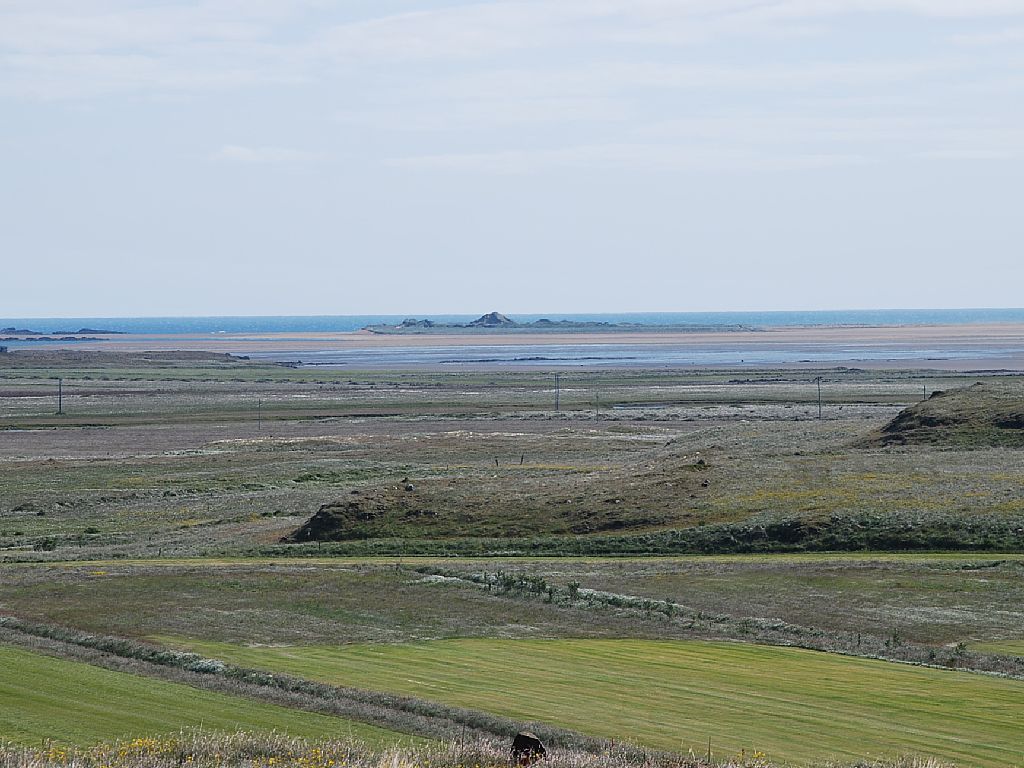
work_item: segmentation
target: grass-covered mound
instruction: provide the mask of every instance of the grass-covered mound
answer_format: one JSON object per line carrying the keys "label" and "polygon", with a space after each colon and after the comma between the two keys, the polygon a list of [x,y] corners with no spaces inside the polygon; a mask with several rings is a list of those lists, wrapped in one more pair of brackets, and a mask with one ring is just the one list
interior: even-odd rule
{"label": "grass-covered mound", "polygon": [[338,499],[323,505],[308,521],[284,539],[287,543],[342,541],[395,538],[410,539],[444,539],[471,536],[481,537],[580,536],[631,531],[648,531],[693,525],[697,507],[716,478],[716,471],[699,457],[666,455],[648,463],[611,468],[596,466],[543,466],[515,464],[467,477],[404,478],[399,484],[364,486],[343,491]]}
{"label": "grass-covered mound", "polygon": [[997,446],[1024,447],[1024,380],[1003,380],[996,382],[977,383],[967,388],[935,392],[928,399],[905,409],[887,424],[867,437],[861,444],[866,447],[896,445],[938,445],[954,447]]}
{"label": "grass-covered mound", "polygon": [[839,513],[826,516],[763,514],[741,522],[704,525],[682,528],[590,536],[544,535],[516,537],[412,538],[323,539],[327,545],[282,547],[275,545],[252,550],[251,554],[273,557],[333,555],[355,557],[419,556],[588,556],[783,553],[789,552],[920,551],[1024,552],[1024,516],[1019,513],[979,513],[968,516],[958,512],[912,513],[896,511]]}

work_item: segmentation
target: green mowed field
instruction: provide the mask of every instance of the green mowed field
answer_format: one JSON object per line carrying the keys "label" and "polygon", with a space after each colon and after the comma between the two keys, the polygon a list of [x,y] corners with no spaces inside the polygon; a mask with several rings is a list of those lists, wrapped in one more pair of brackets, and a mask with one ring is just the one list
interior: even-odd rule
{"label": "green mowed field", "polygon": [[219,643],[188,643],[192,649],[232,662],[355,687],[402,693],[522,719],[548,722],[588,733],[665,749],[704,752],[709,740],[719,756],[761,750],[777,761],[806,763],[834,758],[845,760],[915,754],[935,756],[967,766],[1024,766],[1019,714],[1024,708],[1024,682],[793,649],[725,643],[622,640],[448,640],[398,645],[364,644],[336,647],[242,647]]}
{"label": "green mowed field", "polygon": [[374,744],[419,741],[415,737],[344,719],[299,711],[109,670],[0,645],[0,740],[31,746],[46,741],[83,746],[109,740],[172,733],[188,727],[212,731],[272,731],[305,738],[354,738]]}

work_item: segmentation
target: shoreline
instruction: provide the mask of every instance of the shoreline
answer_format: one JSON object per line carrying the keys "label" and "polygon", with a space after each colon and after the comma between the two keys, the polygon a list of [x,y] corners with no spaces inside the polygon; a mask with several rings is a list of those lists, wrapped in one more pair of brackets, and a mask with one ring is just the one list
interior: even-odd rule
{"label": "shoreline", "polygon": [[[637,331],[501,332],[382,334],[364,330],[347,332],[168,334],[124,334],[79,342],[65,341],[19,346],[14,349],[144,352],[194,351],[218,352],[284,362],[315,354],[324,358],[352,353],[363,360],[381,358],[370,367],[439,367],[437,361],[408,364],[387,359],[408,350],[410,359],[427,355],[428,350],[468,351],[473,348],[535,349],[540,358],[527,366],[518,366],[516,360],[468,360],[443,369],[538,367],[535,363],[585,368],[587,360],[567,358],[546,360],[547,350],[586,350],[585,355],[613,350],[620,356],[592,367],[650,368],[681,367],[848,367],[908,369],[1024,371],[1024,323],[980,323],[951,325],[851,326],[791,326],[746,330],[700,331]],[[635,348],[642,356],[735,355],[737,360],[700,364],[655,363],[629,360],[624,348]],[[826,355],[825,361],[797,360],[758,363],[744,361],[743,355]],[[355,359],[351,363],[323,360],[334,367],[358,368]],[[890,351],[896,358],[885,358]]]}
{"label": "shoreline", "polygon": [[62,340],[45,344],[45,348],[114,351],[228,351],[232,349],[258,351],[281,351],[283,347],[296,351],[367,349],[402,347],[519,346],[621,344],[641,344],[685,346],[719,346],[785,344],[934,344],[955,345],[969,342],[1020,348],[1024,353],[1024,323],[980,323],[957,325],[932,325],[784,326],[754,330],[703,331],[668,331],[492,332],[409,334],[381,334],[369,331],[178,334],[121,334],[75,342]]}

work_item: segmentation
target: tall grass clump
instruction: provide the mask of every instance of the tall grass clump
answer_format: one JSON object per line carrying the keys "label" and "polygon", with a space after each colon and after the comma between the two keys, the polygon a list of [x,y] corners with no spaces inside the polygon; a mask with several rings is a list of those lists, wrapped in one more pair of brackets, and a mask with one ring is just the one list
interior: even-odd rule
{"label": "tall grass clump", "polygon": [[[444,742],[420,746],[374,748],[355,741],[306,741],[275,733],[255,734],[250,733],[216,734],[197,731],[186,731],[176,735],[163,737],[142,737],[84,748],[71,748],[49,743],[35,749],[0,745],[0,768],[510,768],[508,742],[483,739]],[[681,755],[614,748],[597,753],[552,749],[537,768],[625,768],[633,766],[648,768],[772,768],[775,764],[765,755],[758,753],[725,756]],[[929,759],[904,758],[895,761],[855,763],[846,768],[943,768],[943,764]],[[815,768],[841,768],[838,764],[818,764]]]}

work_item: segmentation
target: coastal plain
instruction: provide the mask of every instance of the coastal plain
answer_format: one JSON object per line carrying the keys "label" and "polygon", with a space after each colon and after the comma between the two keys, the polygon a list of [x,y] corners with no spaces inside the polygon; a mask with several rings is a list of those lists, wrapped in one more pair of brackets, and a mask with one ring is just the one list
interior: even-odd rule
{"label": "coastal plain", "polygon": [[[122,339],[0,354],[0,651],[19,662],[3,666],[0,695],[22,701],[15,668],[60,663],[132,672],[138,680],[211,689],[240,701],[338,720],[338,731],[368,739],[447,738],[461,731],[499,739],[530,722],[555,746],[600,751],[596,738],[685,752],[767,752],[767,761],[803,765],[917,754],[966,765],[1024,765],[1011,712],[1024,692],[1024,612],[1020,612],[1024,514],[1014,403],[1024,402],[1021,327],[973,326],[953,329],[796,329],[723,333],[721,344],[908,345],[957,351],[957,358],[763,366],[452,366],[385,370],[288,364],[236,355],[324,349],[325,338],[214,338],[181,354],[182,339]],[[119,733],[60,728],[42,703],[33,725],[2,736],[26,744],[44,735],[81,746]],[[438,339],[360,333],[337,341],[343,345],[430,345]],[[669,671],[673,682],[652,700],[630,692]],[[577,334],[530,336],[529,345],[586,342]],[[183,716],[139,726],[167,733],[192,722]],[[710,336],[680,334],[671,344],[717,344]],[[565,691],[576,688],[595,710],[584,710]],[[508,347],[516,337],[496,335],[486,342]],[[664,335],[646,334],[642,343],[665,344]],[[834,722],[828,740],[812,736]]]}

